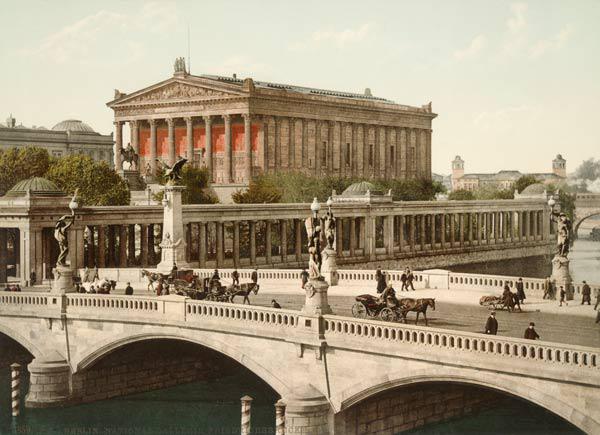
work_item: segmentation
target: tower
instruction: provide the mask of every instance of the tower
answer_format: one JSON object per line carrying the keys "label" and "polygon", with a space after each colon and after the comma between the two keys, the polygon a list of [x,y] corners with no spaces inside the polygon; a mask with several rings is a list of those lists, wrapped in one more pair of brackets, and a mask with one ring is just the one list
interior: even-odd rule
{"label": "tower", "polygon": [[464,161],[458,154],[452,162],[452,170],[451,181],[452,189],[455,189],[456,184],[457,180],[461,178],[464,174]]}
{"label": "tower", "polygon": [[566,173],[566,161],[562,156],[561,154],[558,154],[554,160],[552,162],[552,172],[557,175],[561,177],[566,178],[567,174]]}

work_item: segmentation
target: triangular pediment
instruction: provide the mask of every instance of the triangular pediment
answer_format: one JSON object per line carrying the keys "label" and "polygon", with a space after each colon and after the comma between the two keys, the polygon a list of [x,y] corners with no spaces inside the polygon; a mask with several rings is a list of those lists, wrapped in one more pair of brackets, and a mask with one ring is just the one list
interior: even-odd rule
{"label": "triangular pediment", "polygon": [[209,85],[192,83],[176,80],[163,83],[141,90],[129,95],[125,95],[112,102],[118,105],[135,103],[145,103],[176,100],[187,100],[191,99],[196,100],[238,97],[244,93],[222,89],[218,89]]}

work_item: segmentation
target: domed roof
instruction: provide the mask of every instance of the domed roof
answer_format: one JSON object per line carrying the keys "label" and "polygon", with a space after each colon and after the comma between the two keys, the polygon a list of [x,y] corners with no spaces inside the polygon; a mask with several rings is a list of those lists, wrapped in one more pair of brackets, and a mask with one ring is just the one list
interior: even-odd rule
{"label": "domed roof", "polygon": [[544,193],[546,190],[546,186],[540,183],[536,183],[528,186],[521,192],[521,195],[538,195]]}
{"label": "domed roof", "polygon": [[367,192],[381,194],[372,183],[364,181],[352,184],[347,188],[346,188],[342,194],[342,196],[350,196],[365,195]]}
{"label": "domed roof", "polygon": [[55,125],[52,129],[54,131],[67,131],[82,132],[95,133],[95,131],[88,125],[80,120],[68,119],[70,120],[65,120]]}
{"label": "domed roof", "polygon": [[6,196],[25,196],[29,190],[32,195],[43,196],[63,196],[66,194],[58,188],[55,183],[47,179],[40,177],[34,177],[29,179],[23,180],[15,184],[6,194]]}

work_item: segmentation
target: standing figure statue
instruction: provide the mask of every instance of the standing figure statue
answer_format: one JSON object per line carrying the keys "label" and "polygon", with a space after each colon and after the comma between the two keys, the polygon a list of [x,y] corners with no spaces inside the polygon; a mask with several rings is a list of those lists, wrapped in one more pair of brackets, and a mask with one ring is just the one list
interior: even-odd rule
{"label": "standing figure statue", "polygon": [[305,223],[308,239],[309,265],[309,277],[313,279],[323,279],[320,272],[322,263],[321,248],[321,232],[320,219],[317,217],[310,217],[306,219]]}
{"label": "standing figure statue", "polygon": [[572,237],[572,225],[570,220],[565,213],[554,213],[552,216],[553,220],[557,223],[557,255],[562,257],[566,257],[568,255]]}
{"label": "standing figure statue", "polygon": [[74,222],[75,218],[75,209],[77,205],[76,201],[77,197],[77,189],[69,206],[71,210],[71,215],[63,215],[56,223],[54,232],[54,236],[58,243],[59,247],[59,255],[57,261],[57,266],[62,266],[66,267],[66,260],[69,251],[68,238],[68,230]]}
{"label": "standing figure statue", "polygon": [[330,209],[326,214],[324,221],[325,237],[327,244],[327,248],[333,250],[335,241],[336,231],[336,219]]}

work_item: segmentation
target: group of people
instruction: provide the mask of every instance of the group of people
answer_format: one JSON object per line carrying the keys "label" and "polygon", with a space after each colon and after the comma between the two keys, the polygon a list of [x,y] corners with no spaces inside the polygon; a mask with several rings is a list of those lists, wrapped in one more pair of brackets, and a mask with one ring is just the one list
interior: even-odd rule
{"label": "group of people", "polygon": [[13,285],[12,286],[7,283],[4,289],[5,292],[21,292],[22,290],[19,284]]}
{"label": "group of people", "polygon": [[[497,335],[498,329],[498,322],[496,318],[496,312],[492,311],[489,316],[486,322],[485,327],[485,334],[492,335]],[[536,340],[541,338],[535,329],[535,322],[530,322],[524,333],[524,338],[527,339]]]}
{"label": "group of people", "polygon": [[524,290],[524,286],[522,278],[519,278],[516,284],[515,288],[516,292],[512,292],[511,288],[507,282],[504,286],[502,297],[503,305],[510,310],[515,307],[522,311],[521,304],[524,304],[526,297]]}
{"label": "group of people", "polygon": [[[410,290],[415,291],[414,284],[415,276],[410,268],[407,267],[401,275],[400,280],[402,284],[400,291],[408,291]],[[377,283],[376,288],[378,294],[384,293],[388,287],[388,276],[386,272],[382,271],[381,266],[378,266],[375,273],[375,279]]]}

